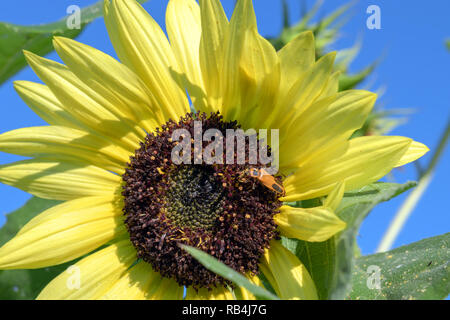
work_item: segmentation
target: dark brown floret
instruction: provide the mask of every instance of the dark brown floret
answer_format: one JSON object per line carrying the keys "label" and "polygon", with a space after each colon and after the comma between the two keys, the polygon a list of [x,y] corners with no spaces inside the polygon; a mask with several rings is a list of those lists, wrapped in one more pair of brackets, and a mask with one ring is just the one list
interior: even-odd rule
{"label": "dark brown floret", "polygon": [[[209,271],[178,246],[184,244],[199,248],[241,273],[258,274],[258,264],[264,249],[269,247],[269,241],[278,236],[273,218],[281,204],[276,194],[244,173],[251,167],[262,167],[262,165],[249,165],[247,155],[245,164],[185,164],[177,165],[171,162],[172,149],[177,144],[171,139],[174,129],[187,129],[194,138],[194,120],[201,120],[203,132],[211,128],[219,129],[225,138],[226,129],[239,129],[237,122],[225,122],[219,114],[189,113],[178,122],[169,121],[154,133],[150,133],[130,161],[123,177],[123,188],[125,221],[131,240],[137,251],[138,257],[152,265],[153,269],[163,276],[173,278],[181,285],[208,288],[227,283],[223,278]],[[192,144],[192,160],[195,146]],[[203,142],[203,148],[209,143]]]}

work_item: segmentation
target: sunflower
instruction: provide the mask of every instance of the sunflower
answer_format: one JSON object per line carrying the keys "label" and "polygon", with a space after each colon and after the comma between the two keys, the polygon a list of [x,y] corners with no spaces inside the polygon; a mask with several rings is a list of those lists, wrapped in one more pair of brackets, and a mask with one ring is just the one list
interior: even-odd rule
{"label": "sunflower", "polygon": [[[375,93],[359,90],[338,92],[338,73],[333,72],[334,52],[315,61],[314,40],[312,32],[304,32],[277,52],[258,32],[251,0],[239,0],[229,22],[218,0],[170,0],[166,14],[167,39],[161,28],[135,0],[106,0],[104,6],[105,23],[120,62],[96,49],[66,38],[55,37],[54,46],[65,65],[25,52],[28,63],[46,85],[22,81],[15,82],[15,88],[23,99],[49,126],[17,129],[0,135],[0,150],[32,158],[0,166],[0,181],[42,198],[62,200],[60,204],[45,211],[26,224],[17,235],[0,249],[0,269],[41,268],[75,260],[70,272],[63,272],[48,284],[39,295],[39,299],[251,299],[252,294],[209,271],[179,247],[182,243],[203,250],[244,275],[255,284],[262,285],[260,274],[264,276],[282,299],[317,299],[317,294],[313,280],[300,260],[280,244],[280,235],[307,241],[325,241],[346,227],[334,212],[345,192],[378,180],[394,168],[415,160],[429,149],[406,137],[374,136],[349,139],[353,132],[362,126],[376,99]],[[249,128],[279,129],[279,147],[268,144],[272,151],[279,151],[279,175],[273,178],[284,187],[285,195],[275,192],[244,172],[254,168],[246,159],[243,164],[207,165],[174,164],[170,153],[177,144],[171,137],[177,129],[192,132],[196,122],[200,122],[204,130],[215,129],[222,133],[230,129]],[[321,206],[309,208],[290,207],[286,202],[313,199],[321,198]],[[72,279],[78,273],[79,285],[74,288]]]}

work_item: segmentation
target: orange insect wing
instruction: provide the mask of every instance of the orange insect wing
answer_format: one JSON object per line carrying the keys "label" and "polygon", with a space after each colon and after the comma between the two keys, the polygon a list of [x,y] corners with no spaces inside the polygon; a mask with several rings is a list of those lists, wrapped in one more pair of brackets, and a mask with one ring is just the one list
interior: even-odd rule
{"label": "orange insect wing", "polygon": [[277,182],[277,181],[273,176],[268,173],[265,169],[261,168],[259,169],[254,168],[250,169],[249,175],[255,178],[256,178],[268,188],[273,191],[282,194],[286,193],[283,187],[280,183]]}

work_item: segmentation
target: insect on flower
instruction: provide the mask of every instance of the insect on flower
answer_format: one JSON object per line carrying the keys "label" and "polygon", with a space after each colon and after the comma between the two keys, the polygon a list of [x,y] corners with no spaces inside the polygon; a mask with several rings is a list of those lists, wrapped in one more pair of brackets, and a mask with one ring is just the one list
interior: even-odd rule
{"label": "insect on flower", "polygon": [[279,194],[283,195],[285,194],[285,190],[282,185],[278,182],[276,180],[273,176],[268,173],[265,169],[261,168],[251,168],[248,172],[249,176],[250,176],[257,179],[268,188],[273,191]]}

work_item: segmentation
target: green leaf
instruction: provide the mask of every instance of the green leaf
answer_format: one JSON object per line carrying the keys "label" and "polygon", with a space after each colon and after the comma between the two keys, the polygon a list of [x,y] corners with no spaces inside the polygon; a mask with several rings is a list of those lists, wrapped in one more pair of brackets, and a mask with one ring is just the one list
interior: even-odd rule
{"label": "green leaf", "polygon": [[[445,299],[450,293],[450,250],[449,246],[450,242],[450,232],[443,235],[429,238],[404,246],[395,249],[388,252],[375,254],[361,257],[356,260],[352,281],[353,288],[350,294],[350,299],[375,299],[379,300],[392,299]],[[373,278],[376,274],[369,274],[368,271],[369,266],[375,266],[371,268],[378,268],[380,277],[379,288],[373,285]],[[373,289],[369,289],[368,285],[372,284]]]}
{"label": "green leaf", "polygon": [[[6,270],[0,271],[0,300],[9,299],[34,299],[47,283],[51,280],[58,274],[67,268],[69,264],[59,266],[33,270]],[[4,226],[0,229],[0,246],[8,241],[30,220],[39,213],[40,213],[60,202],[47,200],[34,197],[29,200],[23,207],[7,215],[7,221]]]}
{"label": "green leaf", "polygon": [[347,228],[334,238],[336,246],[336,255],[335,259],[336,276],[330,286],[330,299],[344,299],[348,294],[351,289],[351,279],[352,271],[355,255],[356,237],[359,229],[362,222],[376,205],[382,202],[387,201],[415,186],[417,182],[408,182],[404,184],[390,183],[374,183],[366,186],[356,191],[346,193],[337,211],[338,216],[347,223]]}
{"label": "green leaf", "polygon": [[[103,14],[103,0],[102,0],[81,10],[80,15],[80,29],[69,29],[67,25],[67,16],[56,22],[47,24],[31,26],[24,26],[0,22],[0,85],[27,65],[23,54],[23,50],[27,50],[39,55],[43,56],[53,51],[52,38],[55,36],[62,36],[70,38],[74,38],[80,34],[89,23]],[[141,4],[147,0],[140,0]]]}
{"label": "green leaf", "polygon": [[313,7],[304,14],[299,22],[294,25],[290,26],[286,14],[288,10],[287,6],[283,3],[284,23],[283,29],[279,37],[270,38],[268,39],[274,46],[276,50],[280,49],[292,40],[303,31],[310,30],[314,33],[316,40],[316,51],[319,56],[323,55],[324,48],[334,42],[337,38],[339,29],[342,27],[344,21],[342,16],[347,12],[351,5],[351,3],[345,5],[339,8],[326,17],[319,18],[317,23],[310,22],[316,15],[323,1],[317,1]]}
{"label": "green leaf", "polygon": [[282,244],[289,250],[296,255],[305,266],[313,279],[317,290],[319,299],[323,300],[327,299],[330,293],[330,286],[334,281],[336,266],[336,251],[334,238],[323,242],[310,242],[282,237]]}
{"label": "green leaf", "polygon": [[[315,283],[319,299],[323,300],[328,298],[329,295],[330,285],[333,281],[333,278],[335,274],[335,258],[336,252],[334,239],[322,242],[310,242],[282,237],[281,241],[284,246],[298,257],[308,270]],[[291,203],[290,206],[299,206],[305,208],[316,207],[321,205],[322,203],[320,199],[316,198],[316,199],[305,200],[298,203]]]}
{"label": "green leaf", "polygon": [[226,279],[231,281],[237,285],[243,287],[252,293],[257,297],[262,299],[277,300],[279,299],[277,297],[265,289],[254,284],[249,281],[246,277],[227,266],[215,258],[204,252],[196,248],[184,245],[181,246],[185,250],[201,263],[204,267],[213,272],[221,276]]}
{"label": "green leaf", "polygon": [[342,74],[339,79],[339,91],[343,91],[352,89],[364,81],[367,77],[369,75],[372,73],[376,66],[375,62],[373,64],[367,67],[358,73],[356,74]]}
{"label": "green leaf", "polygon": [[[346,193],[336,213],[347,223],[347,227],[343,232],[328,240],[323,242],[308,242],[295,239],[290,239],[282,237],[282,244],[299,258],[308,270],[316,285],[318,293],[319,299],[344,299],[347,295],[350,289],[351,273],[353,261],[359,254],[359,248],[357,247],[355,239],[361,223],[375,205],[381,202],[386,201],[411,188],[417,184],[414,182],[409,182],[404,184],[386,183],[374,183],[357,190]],[[313,200],[303,201],[300,203],[302,207],[308,207],[321,205],[317,198]]]}

